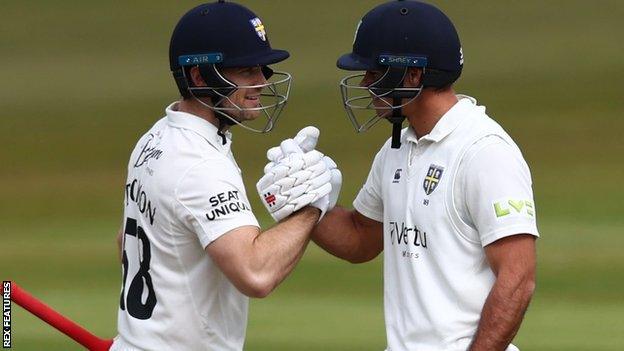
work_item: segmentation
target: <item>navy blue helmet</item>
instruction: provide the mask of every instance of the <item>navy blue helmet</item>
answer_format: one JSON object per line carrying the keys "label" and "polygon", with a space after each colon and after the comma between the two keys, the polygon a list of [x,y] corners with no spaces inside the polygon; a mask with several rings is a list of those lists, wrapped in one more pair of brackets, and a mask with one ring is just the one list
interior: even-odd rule
{"label": "navy blue helmet", "polygon": [[[443,88],[455,82],[461,74],[463,66],[463,53],[457,32],[451,21],[442,11],[430,4],[412,0],[394,0],[378,6],[367,13],[358,24],[352,50],[338,59],[337,65],[340,69],[352,71],[380,71],[384,74],[376,81],[365,87],[359,85],[365,73],[350,75],[340,82],[344,105],[350,118],[358,132],[365,131],[381,119],[386,118],[395,125],[405,118],[400,116],[400,109],[407,104],[406,99],[415,99],[424,88]],[[413,67],[422,69],[421,87],[405,88],[403,82],[408,70]],[[377,110],[376,115],[361,125],[355,116],[354,110],[366,110]],[[372,105],[372,98],[382,102],[386,105],[382,107]],[[379,115],[379,110],[385,109],[387,113]]]}
{"label": "navy blue helmet", "polygon": [[[267,132],[271,130],[288,99],[290,90],[291,76],[284,72],[275,72],[268,66],[286,60],[289,56],[288,51],[272,49],[265,26],[259,17],[244,6],[234,3],[221,0],[217,2],[202,4],[190,10],[179,20],[172,34],[169,51],[170,67],[181,95],[185,98],[194,98],[208,108],[214,111],[222,126],[236,124],[257,132]],[[239,86],[228,80],[222,73],[222,68],[260,67],[266,79],[274,78],[266,84],[255,86]],[[242,88],[253,89],[262,88],[261,98],[262,106],[254,108],[246,108],[235,105],[228,97],[235,91]],[[263,127],[257,129],[244,124],[236,115],[245,110],[261,111],[269,120]],[[188,73],[191,67],[198,67],[201,75],[207,86],[194,86]]]}
{"label": "navy blue helmet", "polygon": [[[377,70],[384,69],[391,65],[400,66],[423,67],[446,73],[450,76],[442,80],[437,72],[428,77],[425,70],[425,87],[429,86],[438,87],[451,83],[460,75],[463,64],[463,59],[460,41],[456,29],[448,17],[440,10],[432,5],[418,1],[408,0],[396,0],[378,6],[365,15],[358,26],[352,52],[344,55],[338,59],[337,66],[342,69],[354,71]],[[394,62],[392,56],[396,56]]]}

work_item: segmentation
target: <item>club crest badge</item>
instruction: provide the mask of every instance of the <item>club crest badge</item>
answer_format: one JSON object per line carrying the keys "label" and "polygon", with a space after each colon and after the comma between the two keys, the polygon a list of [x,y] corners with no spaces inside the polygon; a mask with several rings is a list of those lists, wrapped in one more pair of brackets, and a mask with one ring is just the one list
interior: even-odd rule
{"label": "club crest badge", "polygon": [[423,188],[426,194],[430,195],[437,187],[443,174],[444,168],[440,166],[434,165],[432,164],[429,168],[426,176],[423,183]]}
{"label": "club crest badge", "polygon": [[265,28],[261,21],[258,17],[256,17],[250,20],[251,24],[254,28],[257,34],[262,41],[266,41],[266,33]]}

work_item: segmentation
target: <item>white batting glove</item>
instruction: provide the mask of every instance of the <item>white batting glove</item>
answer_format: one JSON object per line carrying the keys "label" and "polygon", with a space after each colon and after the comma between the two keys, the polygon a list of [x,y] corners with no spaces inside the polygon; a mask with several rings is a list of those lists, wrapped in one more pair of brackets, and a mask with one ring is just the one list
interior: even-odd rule
{"label": "white batting glove", "polygon": [[329,195],[329,201],[328,212],[336,206],[339,196],[341,188],[342,182],[342,173],[337,167],[336,163],[328,156],[324,156],[323,160],[331,174],[330,183],[332,187],[331,191]]}
{"label": "white batting glove", "polygon": [[[315,150],[320,134],[319,129],[313,126],[307,126],[299,131],[294,139],[302,153],[308,153]],[[327,167],[331,172],[331,178],[330,182],[332,186],[332,190],[329,196],[329,202],[328,211],[334,208],[339,197],[342,183],[342,175],[335,162],[328,156],[324,156],[323,159]],[[284,157],[284,153],[281,147],[273,147],[267,151],[267,157],[269,162],[265,167],[265,173],[272,168]],[[288,152],[297,152],[296,148],[291,148]]]}
{"label": "white batting glove", "polygon": [[[319,129],[313,126],[309,126],[300,130],[294,138],[294,140],[299,148],[299,149],[292,147],[288,148],[286,152],[301,152],[306,153],[315,150],[320,134]],[[280,146],[270,148],[267,152],[267,156],[269,163],[265,167],[265,172],[268,168],[272,168],[285,154]]]}
{"label": "white batting glove", "polygon": [[329,194],[331,190],[331,173],[322,160],[323,155],[316,151],[304,154],[294,140],[288,139],[280,144],[281,153],[286,156],[281,158],[279,162],[265,168],[265,175],[257,182],[257,189],[263,203],[271,215],[276,221],[280,221],[291,214],[308,205],[316,207],[321,210],[322,215],[326,212],[329,204]]}
{"label": "white batting glove", "polygon": [[[304,153],[307,158],[314,158],[322,154],[315,150],[320,134],[319,129],[313,126],[308,126],[299,131],[293,140],[295,141],[296,146],[289,141],[285,146],[283,142],[279,147],[270,148],[267,152],[267,157],[270,162],[265,167],[265,173],[273,167],[278,162],[290,153]],[[328,195],[328,198],[321,198],[309,205],[321,209],[321,215],[319,221],[327,211],[334,207],[328,208],[331,203],[331,195]],[[327,164],[326,160],[323,160]]]}

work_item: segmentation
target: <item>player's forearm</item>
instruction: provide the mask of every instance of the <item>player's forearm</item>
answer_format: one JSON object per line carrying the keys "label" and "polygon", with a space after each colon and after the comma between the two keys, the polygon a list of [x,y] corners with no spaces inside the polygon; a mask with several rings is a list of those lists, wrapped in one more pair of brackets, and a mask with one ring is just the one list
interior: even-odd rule
{"label": "player's forearm", "polygon": [[267,295],[271,291],[291,272],[303,255],[309,241],[311,230],[316,223],[320,214],[318,209],[311,207],[306,207],[270,229],[262,233],[255,238],[253,244],[256,254],[251,265],[256,275],[263,283]]}
{"label": "player's forearm", "polygon": [[[368,245],[365,241],[365,228],[358,228],[358,225],[354,219],[353,211],[337,206],[333,210],[329,211],[318,225],[313,230],[311,237],[315,243],[326,251],[335,256],[353,263],[360,263],[369,261],[378,255],[379,251],[374,245]],[[375,239],[371,236],[371,240]]]}
{"label": "player's forearm", "polygon": [[533,294],[535,286],[534,273],[529,273],[519,276],[512,274],[499,274],[497,280],[486,301],[483,309],[477,333],[469,350],[472,351],[503,351],[510,344],[520,327],[522,320]]}

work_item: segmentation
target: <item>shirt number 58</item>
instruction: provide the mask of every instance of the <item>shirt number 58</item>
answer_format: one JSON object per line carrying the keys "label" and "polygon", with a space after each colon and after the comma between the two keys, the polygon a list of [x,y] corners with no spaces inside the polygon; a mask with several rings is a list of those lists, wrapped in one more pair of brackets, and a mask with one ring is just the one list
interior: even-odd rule
{"label": "shirt number 58", "polygon": [[[120,300],[120,308],[127,311],[134,318],[145,320],[151,318],[154,309],[157,303],[156,295],[154,289],[151,276],[149,272],[150,268],[151,250],[149,240],[143,228],[137,224],[137,220],[127,217],[124,232],[124,247],[122,260],[123,270],[123,278],[121,295]],[[128,289],[127,298],[124,300],[129,263],[126,251],[127,236],[135,237],[137,241],[137,245],[139,262],[139,268],[136,274],[133,278]],[[144,303],[142,297],[146,288],[147,290],[147,296]]]}

